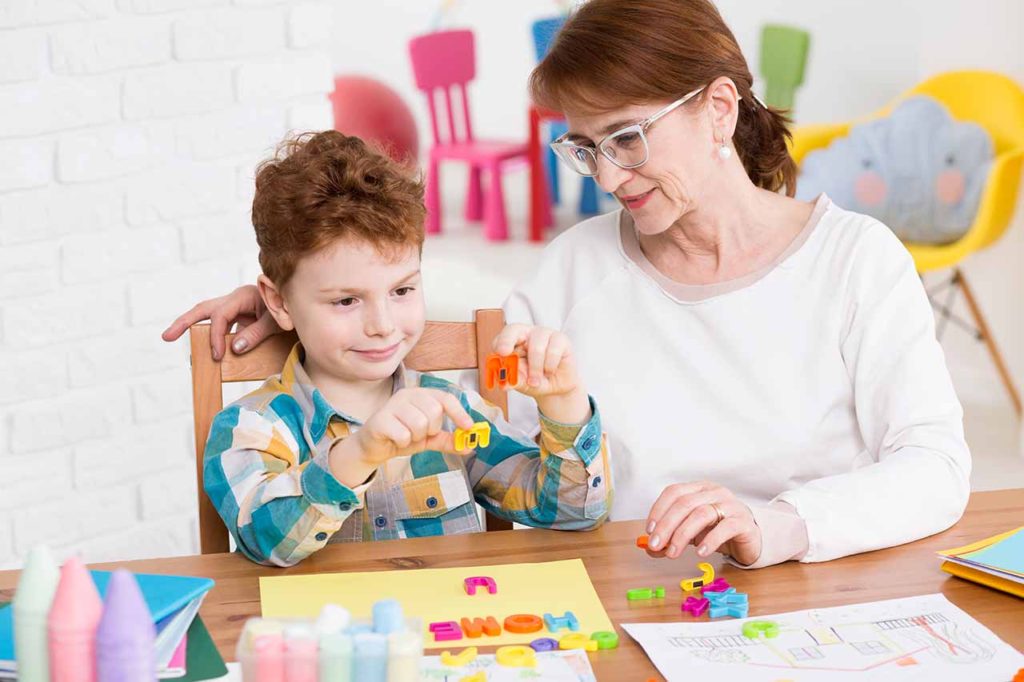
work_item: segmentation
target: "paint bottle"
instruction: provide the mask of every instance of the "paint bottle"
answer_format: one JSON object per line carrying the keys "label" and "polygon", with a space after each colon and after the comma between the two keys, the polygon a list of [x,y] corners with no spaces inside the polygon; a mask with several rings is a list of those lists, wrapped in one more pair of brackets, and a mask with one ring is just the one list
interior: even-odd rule
{"label": "paint bottle", "polygon": [[359,682],[386,682],[387,678],[388,650],[388,639],[386,635],[374,633],[362,633],[354,636],[353,679]]}
{"label": "paint bottle", "polygon": [[388,636],[388,649],[387,682],[417,682],[420,678],[420,667],[423,651],[423,642],[421,629],[393,633]]}
{"label": "paint bottle", "polygon": [[318,682],[318,654],[319,642],[313,627],[308,624],[300,623],[287,626],[284,631],[284,669],[286,682]]}

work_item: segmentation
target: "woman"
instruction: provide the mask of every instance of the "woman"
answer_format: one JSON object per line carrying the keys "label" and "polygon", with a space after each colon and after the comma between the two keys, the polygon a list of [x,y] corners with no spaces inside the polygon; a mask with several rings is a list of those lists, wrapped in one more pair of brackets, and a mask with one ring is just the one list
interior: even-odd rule
{"label": "woman", "polygon": [[[786,120],[753,95],[751,74],[731,32],[708,0],[590,0],[570,18],[530,80],[532,97],[540,104],[566,113],[569,132],[553,145],[564,162],[618,198],[623,210],[584,221],[549,244],[538,269],[517,287],[504,306],[508,320],[559,329],[573,340],[581,370],[601,404],[615,458],[616,496],[611,519],[647,518],[651,552],[674,559],[692,543],[701,557],[722,550],[741,566],[760,567],[788,560],[820,561],[910,541],[946,529],[961,516],[969,493],[970,456],[962,433],[962,413],[935,337],[931,310],[908,253],[882,223],[835,207],[824,195],[811,205],[793,199],[796,168],[788,153]],[[251,287],[200,305],[174,322],[164,338],[177,338],[189,324],[209,317],[220,331],[243,313],[260,318],[242,336],[252,346],[273,329]],[[526,424],[528,406],[512,402],[512,418]]]}

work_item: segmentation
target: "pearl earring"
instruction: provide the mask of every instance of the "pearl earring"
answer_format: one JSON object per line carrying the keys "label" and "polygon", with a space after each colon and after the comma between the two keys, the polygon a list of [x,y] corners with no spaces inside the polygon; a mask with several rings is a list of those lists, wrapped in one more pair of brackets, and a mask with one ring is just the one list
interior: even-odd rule
{"label": "pearl earring", "polygon": [[728,160],[732,155],[732,149],[728,146],[724,140],[720,144],[718,150],[718,155],[720,159],[724,160]]}

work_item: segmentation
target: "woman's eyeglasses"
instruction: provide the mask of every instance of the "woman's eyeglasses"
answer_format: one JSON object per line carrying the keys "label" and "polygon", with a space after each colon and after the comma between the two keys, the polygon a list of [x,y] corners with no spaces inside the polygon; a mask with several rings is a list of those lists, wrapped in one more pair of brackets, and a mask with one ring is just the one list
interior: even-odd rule
{"label": "woman's eyeglasses", "polygon": [[614,164],[622,169],[632,169],[643,165],[649,159],[649,147],[646,132],[656,121],[683,105],[702,92],[705,87],[701,87],[673,102],[646,119],[613,132],[605,137],[596,147],[586,146],[567,141],[568,132],[549,144],[560,159],[574,171],[583,176],[596,176],[598,169],[597,151]]}

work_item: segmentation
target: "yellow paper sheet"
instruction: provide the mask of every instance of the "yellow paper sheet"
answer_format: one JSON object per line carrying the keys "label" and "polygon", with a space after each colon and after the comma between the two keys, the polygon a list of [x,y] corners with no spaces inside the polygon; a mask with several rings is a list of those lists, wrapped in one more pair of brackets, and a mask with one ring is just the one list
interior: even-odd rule
{"label": "yellow paper sheet", "polygon": [[[486,645],[523,644],[537,638],[552,636],[556,639],[567,630],[553,636],[545,627],[540,632],[521,635],[502,630],[501,636],[436,643],[427,629],[432,622],[458,621],[463,617],[494,617],[500,625],[508,615],[533,614],[542,618],[546,612],[559,616],[571,610],[580,623],[580,632],[611,631],[613,627],[581,561],[577,559],[532,564],[510,564],[456,568],[341,573],[259,578],[263,617],[315,617],[326,603],[335,603],[348,608],[356,619],[370,619],[373,603],[380,599],[393,598],[400,601],[407,616],[423,619],[425,647],[455,649],[473,644]],[[489,576],[497,582],[498,592],[492,595],[479,586],[475,596],[466,595],[463,579],[472,576]]]}

